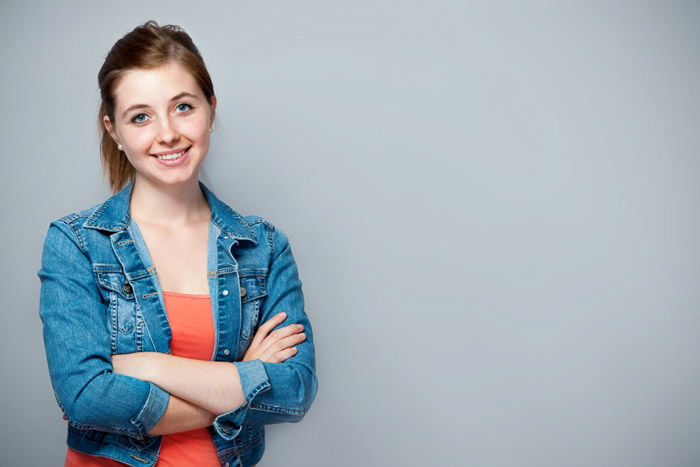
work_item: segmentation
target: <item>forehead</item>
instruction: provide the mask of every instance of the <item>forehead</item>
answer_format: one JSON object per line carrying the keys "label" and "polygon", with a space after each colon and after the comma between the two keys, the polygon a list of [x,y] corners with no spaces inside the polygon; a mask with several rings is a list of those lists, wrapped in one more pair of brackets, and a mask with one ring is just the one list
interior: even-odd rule
{"label": "forehead", "polygon": [[117,108],[124,108],[136,103],[155,104],[162,100],[167,101],[173,96],[181,92],[186,91],[196,95],[203,95],[196,81],[190,72],[177,62],[171,62],[166,65],[152,69],[134,69],[126,71],[122,76],[114,91]]}

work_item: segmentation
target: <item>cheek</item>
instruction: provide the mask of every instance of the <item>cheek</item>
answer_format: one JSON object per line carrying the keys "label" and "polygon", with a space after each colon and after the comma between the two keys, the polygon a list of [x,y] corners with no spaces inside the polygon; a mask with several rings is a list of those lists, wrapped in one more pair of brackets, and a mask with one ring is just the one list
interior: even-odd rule
{"label": "cheek", "polygon": [[152,143],[154,136],[149,128],[142,128],[137,130],[126,132],[123,135],[123,139],[126,146],[131,149],[132,152],[147,152]]}
{"label": "cheek", "polygon": [[209,139],[209,128],[205,122],[201,121],[191,121],[184,124],[182,128],[182,133],[186,135],[190,138],[197,141],[202,142]]}

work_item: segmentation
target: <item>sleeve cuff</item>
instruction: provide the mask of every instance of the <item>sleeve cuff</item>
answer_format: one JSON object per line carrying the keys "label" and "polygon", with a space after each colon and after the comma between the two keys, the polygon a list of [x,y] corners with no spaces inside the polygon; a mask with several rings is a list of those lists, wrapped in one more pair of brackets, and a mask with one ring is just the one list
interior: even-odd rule
{"label": "sleeve cuff", "polygon": [[260,393],[270,388],[269,377],[261,360],[257,359],[252,361],[234,362],[238,371],[244,396],[246,401],[243,405],[231,411],[221,414],[215,418],[213,425],[220,436],[226,440],[230,440],[236,437],[240,431],[248,409],[252,400]]}
{"label": "sleeve cuff", "polygon": [[136,427],[141,438],[149,437],[148,433],[163,415],[169,402],[170,394],[158,386],[149,382],[149,392],[145,402],[140,412],[136,417],[131,419],[131,423]]}

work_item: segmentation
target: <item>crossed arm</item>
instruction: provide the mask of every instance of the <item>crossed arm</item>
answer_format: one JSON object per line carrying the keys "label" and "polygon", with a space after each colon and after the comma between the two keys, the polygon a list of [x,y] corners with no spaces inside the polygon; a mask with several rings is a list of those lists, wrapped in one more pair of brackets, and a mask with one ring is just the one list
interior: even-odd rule
{"label": "crossed arm", "polygon": [[[154,383],[170,394],[166,411],[149,432],[151,436],[186,431],[211,425],[218,414],[227,412],[245,404],[246,402],[236,364],[228,362],[196,360],[157,352],[136,352],[136,353],[112,355],[112,364],[115,372]],[[306,339],[302,325],[293,324],[271,331],[286,318],[286,313],[279,313],[259,327],[242,361],[260,360],[264,362],[278,363],[286,360],[297,353],[295,346]]]}
{"label": "crossed arm", "polygon": [[[39,313],[43,326],[43,334],[49,373],[57,402],[65,416],[76,428],[122,434],[141,440],[148,435],[165,434],[213,425],[220,436],[228,440],[236,438],[243,424],[263,425],[301,420],[315,397],[317,389],[312,328],[304,311],[304,301],[293,255],[285,234],[274,229],[273,240],[275,254],[270,264],[267,282],[268,295],[260,317],[262,323],[241,362],[192,361],[165,354],[154,355],[146,353],[111,355],[108,315],[104,310],[105,303],[84,243],[67,220],[57,220],[50,223],[42,253],[42,266],[37,272],[41,282]],[[281,327],[284,318],[274,318],[277,310],[287,310],[291,322],[304,324],[306,336],[293,326]]]}

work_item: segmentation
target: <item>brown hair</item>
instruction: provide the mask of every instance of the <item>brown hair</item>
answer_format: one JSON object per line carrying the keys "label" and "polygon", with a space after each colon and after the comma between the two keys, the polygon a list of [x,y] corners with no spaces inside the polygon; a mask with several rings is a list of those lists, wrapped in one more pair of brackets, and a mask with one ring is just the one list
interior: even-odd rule
{"label": "brown hair", "polygon": [[191,38],[180,26],[174,25],[159,26],[156,21],[150,20],[136,27],[116,42],[108,53],[98,74],[98,81],[101,97],[98,113],[98,126],[101,137],[100,149],[104,171],[113,193],[117,192],[135,176],[135,170],[123,152],[118,149],[114,140],[104,126],[103,118],[106,114],[114,126],[115,97],[114,92],[124,73],[131,69],[151,69],[160,67],[171,61],[176,61],[192,74],[211,106],[214,93],[213,85],[203,59]]}

